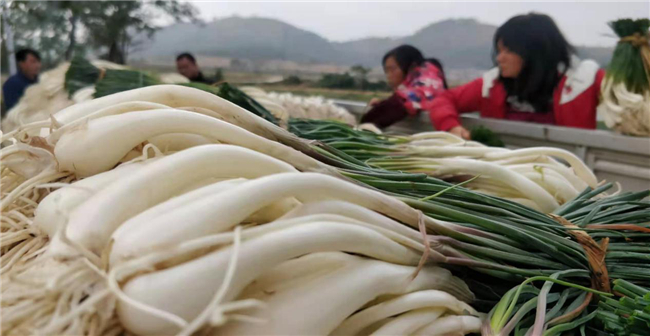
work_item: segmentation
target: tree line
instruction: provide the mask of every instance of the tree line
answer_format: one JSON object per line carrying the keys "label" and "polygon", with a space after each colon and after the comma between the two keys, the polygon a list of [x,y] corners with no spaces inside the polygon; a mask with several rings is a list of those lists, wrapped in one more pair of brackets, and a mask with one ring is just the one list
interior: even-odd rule
{"label": "tree line", "polygon": [[[2,10],[7,11],[3,18],[11,29],[14,42],[14,50],[27,47],[37,50],[41,55],[46,66],[55,64],[63,60],[70,60],[74,54],[91,52],[100,58],[119,64],[125,64],[130,51],[138,46],[138,37],[150,38],[160,27],[156,22],[170,21],[180,22],[187,21],[198,22],[198,10],[190,3],[182,3],[176,0],[159,0],[155,1],[4,1]],[[2,21],[2,67],[7,70],[7,48],[5,44],[7,32]]]}

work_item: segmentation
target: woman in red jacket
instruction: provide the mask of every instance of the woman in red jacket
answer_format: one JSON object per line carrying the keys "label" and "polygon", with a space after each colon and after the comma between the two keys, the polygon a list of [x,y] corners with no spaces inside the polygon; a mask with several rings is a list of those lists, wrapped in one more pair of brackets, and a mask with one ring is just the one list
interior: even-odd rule
{"label": "woman in red jacket", "polygon": [[434,100],[430,117],[436,129],[450,132],[464,138],[469,138],[469,132],[459,124],[459,113],[480,111],[482,117],[495,118],[591,129],[596,127],[596,108],[598,104],[601,80],[605,74],[593,60],[581,61],[574,56],[574,49],[566,40],[552,19],[547,15],[532,13],[513,17],[498,29],[494,37],[494,47],[493,56],[497,67],[485,73],[482,77],[462,86],[446,91]]}
{"label": "woman in red jacket", "polygon": [[374,99],[369,103],[373,107],[361,118],[361,123],[372,123],[381,128],[386,127],[405,118],[409,115],[414,115],[423,110],[429,111],[434,98],[447,89],[442,66],[439,61],[433,58],[426,60],[418,49],[409,45],[402,45],[391,50],[383,57],[382,63],[388,84],[394,91],[393,95],[387,99],[380,101]]}

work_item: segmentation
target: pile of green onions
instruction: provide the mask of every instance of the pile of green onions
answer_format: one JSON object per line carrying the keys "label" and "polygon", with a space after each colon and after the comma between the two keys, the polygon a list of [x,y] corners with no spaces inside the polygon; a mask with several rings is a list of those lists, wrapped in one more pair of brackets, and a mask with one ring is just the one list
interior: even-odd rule
{"label": "pile of green onions", "polygon": [[[95,85],[95,91],[92,97],[96,98],[107,96],[116,93],[148,86],[164,84],[164,82],[154,73],[132,69],[110,69],[102,70],[96,67],[87,60],[80,56],[76,56],[71,62],[70,67],[66,73],[65,80],[65,85],[66,89],[71,96],[79,90],[85,87]],[[178,85],[187,86],[209,92],[227,100],[275,124],[279,122],[273,114],[245,93],[237,88],[227,83],[221,83],[217,86],[208,85],[201,83],[178,83]]]}
{"label": "pile of green onions", "polygon": [[604,117],[605,125],[623,134],[639,136],[650,136],[650,49],[649,38],[650,19],[621,19],[608,23],[620,40],[616,47],[601,86],[601,103],[598,108],[598,113]]}
{"label": "pile of green onions", "polygon": [[[87,129],[78,129],[72,120],[49,136],[55,145],[58,168],[74,172],[78,177],[90,176],[114,167],[134,147],[167,132],[202,136],[209,140],[248,147],[281,160],[302,172],[317,172],[343,178],[394,197],[384,208],[391,211],[388,216],[422,230],[422,252],[448,268],[467,283],[478,299],[473,305],[483,311],[491,311],[483,330],[485,334],[553,335],[569,329],[597,330],[606,316],[611,329],[616,327],[608,306],[593,304],[592,299],[613,297],[598,288],[591,288],[594,274],[585,250],[575,237],[577,231],[598,242],[608,240],[604,261],[609,277],[638,286],[650,287],[650,268],[646,267],[650,250],[650,191],[604,195],[614,186],[610,184],[588,186],[552,211],[539,211],[518,202],[479,192],[434,177],[429,174],[389,170],[376,162],[396,153],[402,156],[413,154],[398,146],[425,140],[431,149],[440,138],[384,136],[355,130],[338,122],[293,120],[288,127],[299,138],[268,122],[202,91],[182,86],[161,86],[144,88],[106,97],[72,107],[56,119],[63,122],[63,116],[84,116]],[[136,99],[142,102],[168,105],[168,109],[133,111],[120,115],[114,109],[121,104],[135,104]],[[629,313],[605,299],[605,303],[614,308],[613,314],[626,319]],[[455,151],[459,148],[504,151],[471,143],[466,146],[450,147]],[[207,116],[177,109],[184,106],[200,107]],[[186,175],[197,178],[196,167],[207,168],[212,164],[191,165],[194,172]],[[18,193],[13,191],[2,203],[9,204]],[[96,225],[85,227],[89,236],[94,236]],[[59,175],[47,172],[46,178],[58,179]],[[475,177],[463,182],[466,187],[476,181]],[[80,225],[86,223],[87,216],[78,216]],[[614,282],[614,294],[624,293]],[[103,153],[100,157],[88,156],[92,152]],[[84,141],[78,141],[75,134],[85,136]],[[619,319],[617,323],[624,328],[628,325]],[[104,212],[107,207],[92,207]],[[100,252],[101,246],[90,246]]]}
{"label": "pile of green onions", "polygon": [[585,189],[574,198],[553,211],[553,215],[560,216],[578,227],[569,229],[550,216],[518,203],[481,193],[423,174],[387,170],[370,163],[387,154],[394,146],[408,142],[407,138],[382,135],[359,131],[338,123],[323,121],[291,120],[290,130],[301,137],[318,140],[314,145],[318,151],[337,165],[345,176],[394,196],[436,220],[444,221],[450,225],[427,224],[428,238],[433,248],[449,257],[450,268],[460,274],[478,297],[475,307],[491,312],[489,322],[484,326],[483,335],[558,335],[564,331],[577,328],[584,333],[602,329],[598,324],[602,316],[610,316],[611,312],[593,303],[596,297],[611,299],[612,294],[592,289],[592,273],[584,249],[571,235],[571,230],[582,230],[596,241],[609,238],[605,261],[609,277],[616,280],[615,284],[625,281],[636,286],[650,286],[650,269],[647,264],[650,247],[650,191],[622,193],[605,197],[605,193],[613,188],[611,183]]}
{"label": "pile of green onions", "polygon": [[[562,149],[542,147],[512,150],[496,147],[489,147],[475,141],[467,141],[445,132],[428,132],[407,136],[385,135],[356,130],[345,124],[329,121],[297,120],[293,118],[290,122],[290,131],[303,138],[319,141],[328,145],[332,149],[373,167],[385,170],[427,174],[434,177],[454,182],[462,181],[474,176],[479,176],[465,185],[469,189],[510,200],[544,212],[550,212],[572,199],[588,186],[593,188],[597,187],[597,180],[592,171],[575,155]],[[556,158],[569,162],[569,167],[559,162]]]}
{"label": "pile of green onions", "polygon": [[650,289],[642,287],[621,279],[613,280],[614,287],[614,291],[623,295],[618,301],[611,298],[606,298],[599,303],[599,310],[596,315],[596,318],[601,321],[606,331],[619,335],[628,335],[632,336],[641,335],[646,335],[650,329]]}
{"label": "pile of green onions", "polygon": [[[540,329],[548,327],[546,335],[578,327],[584,328],[600,309],[590,304],[592,296],[587,294],[592,275],[582,246],[571,238],[569,230],[544,214],[515,203],[476,193],[460,187],[454,188],[430,177],[417,181],[409,180],[414,176],[405,174],[403,181],[392,176],[380,177],[373,173],[357,172],[348,176],[398,197],[413,207],[422,210],[428,217],[453,223],[459,226],[452,229],[444,227],[430,227],[429,241],[440,251],[450,250],[449,256],[455,256],[451,268],[461,274],[479,299],[475,306],[489,311],[497,300],[513,305],[512,309],[501,312],[500,319],[509,323],[496,324],[492,334],[508,335],[516,330],[520,336],[535,326],[537,312],[545,312]],[[646,286],[650,285],[650,269],[647,264],[650,247],[650,202],[644,199],[650,194],[646,191],[635,193],[624,193],[617,196],[600,198],[595,197],[611,188],[611,183],[593,190],[588,188],[576,199],[557,210],[557,214],[574,223],[596,240],[610,238],[605,261],[610,277],[624,279]],[[545,280],[560,276],[568,287],[560,292],[543,291],[528,284],[526,294],[512,300],[507,294],[510,288],[527,279]],[[540,301],[547,303],[542,309],[535,305]],[[594,292],[603,295],[608,293]]]}

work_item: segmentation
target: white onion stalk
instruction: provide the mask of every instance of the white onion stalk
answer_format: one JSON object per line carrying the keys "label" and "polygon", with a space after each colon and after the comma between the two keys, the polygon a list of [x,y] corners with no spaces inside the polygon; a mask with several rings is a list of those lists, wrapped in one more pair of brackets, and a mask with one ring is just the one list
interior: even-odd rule
{"label": "white onion stalk", "polygon": [[[390,228],[383,227],[374,223],[369,223],[339,215],[333,214],[314,214],[300,217],[278,220],[262,225],[254,226],[247,229],[242,235],[248,239],[261,236],[270,233],[313,222],[324,222],[341,223],[360,226],[374,231],[404,246],[423,254],[425,253],[426,248],[422,241],[423,236],[416,240],[403,235]],[[223,239],[229,236],[229,232],[218,234],[204,240],[198,237],[195,241],[203,243],[207,243],[213,240]],[[430,250],[434,254],[434,258],[440,256],[436,251]]]}
{"label": "white onion stalk", "polygon": [[559,204],[563,204],[575,198],[580,192],[573,188],[569,182],[561,176],[550,174],[546,171],[543,175],[537,172],[527,172],[522,175],[536,183],[542,187],[555,197]]}
{"label": "white onion stalk", "polygon": [[53,126],[51,120],[42,120],[19,126],[18,127],[8,132],[4,133],[0,132],[0,142],[11,141],[9,140],[20,138],[20,139],[29,137],[29,131],[37,129],[45,128]]}
{"label": "white onion stalk", "polygon": [[527,197],[519,191],[506,184],[499,180],[481,176],[465,185],[471,189],[477,189],[488,190],[504,197],[520,197],[524,198]]}
{"label": "white onion stalk", "polygon": [[49,237],[53,237],[60,227],[65,225],[72,210],[87,200],[100,190],[120,179],[130,176],[144,167],[144,163],[134,163],[121,166],[114,169],[76,182],[52,192],[41,201],[35,211],[34,226],[46,233]]}
{"label": "white onion stalk", "polygon": [[[219,330],[221,334],[242,335],[286,335],[290,334],[313,335],[327,335],[348,316],[368,302],[381,295],[398,294],[425,289],[439,288],[442,284],[436,280],[440,273],[448,275],[448,271],[435,267],[425,267],[411,283],[409,278],[414,270],[414,267],[400,266],[375,260],[342,254],[339,258],[352,259],[344,265],[319,276],[302,282],[284,290],[268,295],[264,298],[265,308],[255,311],[252,316],[268,322],[259,324],[229,323]],[[316,307],[313,314],[304,314],[310,307]],[[287,320],[286,316],[294,316],[300,314],[301,318]]]}
{"label": "white onion stalk", "polygon": [[52,169],[56,164],[53,154],[49,145],[43,143],[42,138],[32,138],[40,143],[37,145],[28,144],[18,141],[0,150],[0,169],[4,170],[7,168],[13,172],[27,179],[32,178],[40,174],[45,170]]}
{"label": "white onion stalk", "polygon": [[[330,199],[344,200],[384,214],[393,218],[409,220],[408,214],[416,212],[403,203],[380,193],[325,175],[310,173],[288,173],[268,176],[244,183],[223,194],[218,194],[206,197],[154,220],[138,221],[134,220],[123,224],[123,234],[112,237],[111,264],[128,256],[139,255],[141,251],[149,251],[159,247],[172,245],[183,241],[229,230],[258,210],[278,200],[288,197],[294,197],[302,202],[318,201]],[[392,225],[393,230],[404,230],[397,225]],[[177,225],[182,221],[184,225]],[[410,225],[417,225],[411,221]]]}
{"label": "white onion stalk", "polygon": [[[332,251],[345,251],[363,255],[397,264],[416,265],[420,259],[420,255],[372,230],[355,225],[321,222],[314,222],[270,233],[263,236],[244,241],[241,245],[236,275],[224,298],[224,303],[237,297],[243,288],[260,275],[287,260],[310,253]],[[171,268],[139,276],[127,282],[124,286],[124,291],[131,299],[156,308],[164,310],[188,320],[194,317],[204,308],[223,279],[225,269],[231,252],[229,247]],[[129,330],[141,334],[156,334],[176,328],[172,323],[143,312],[121,301],[118,307],[118,313],[122,322]],[[466,288],[454,291],[464,299],[472,299]],[[138,259],[129,263],[137,265]],[[148,261],[139,267],[147,267]],[[177,254],[172,251],[167,252],[171,255]]]}
{"label": "white onion stalk", "polygon": [[595,188],[598,183],[597,179],[592,171],[587,167],[585,163],[574,154],[568,151],[559,148],[543,147],[535,147],[502,152],[486,153],[485,158],[489,160],[501,160],[519,156],[542,155],[554,156],[562,159],[568,162],[580,178],[587,183],[590,187]]}
{"label": "white onion stalk", "polygon": [[[152,102],[165,105],[174,108],[186,106],[194,106],[217,112],[228,122],[242,127],[253,133],[272,140],[279,140],[282,136],[287,137],[286,132],[261,118],[230,102],[211,93],[190,87],[175,85],[155,85],[137,89],[121,92],[71,106],[54,115],[57,119],[72,120],[80,118],[92,111],[125,102],[138,101]],[[280,137],[276,137],[279,133],[283,133]]]}
{"label": "white onion stalk", "polygon": [[435,158],[442,157],[461,156],[477,158],[483,157],[489,153],[506,153],[510,151],[504,148],[492,147],[453,147],[447,146],[443,147],[421,146],[412,146],[408,144],[404,145],[396,145],[395,148],[400,150],[399,154],[410,156],[431,157]]}
{"label": "white onion stalk", "polygon": [[171,133],[156,136],[147,140],[147,142],[158,148],[164,153],[178,152],[179,151],[198,146],[217,143],[204,136],[184,133]]}
{"label": "white onion stalk", "polygon": [[418,232],[379,213],[358,205],[351,202],[336,200],[327,200],[325,201],[304,203],[282,216],[280,220],[318,214],[329,214],[338,215],[370,224],[392,231],[418,242],[422,241],[422,235]]}
{"label": "white onion stalk", "polygon": [[566,167],[558,163],[556,164],[558,165],[546,163],[529,163],[527,164],[519,164],[507,165],[508,168],[520,173],[527,172],[538,172],[543,171],[545,175],[547,173],[555,175],[558,175],[563,178],[574,188],[579,191],[581,191],[587,188],[588,184],[573,173],[572,169]]}
{"label": "white onion stalk", "polygon": [[513,157],[505,159],[493,161],[495,163],[506,166],[513,165],[521,164],[536,163],[540,164],[544,163],[554,165],[556,166],[567,167],[556,160],[548,156],[544,155],[525,155],[521,156]]}
{"label": "white onion stalk", "polygon": [[[96,111],[90,111],[85,115],[59,115],[59,120],[52,115],[50,120],[43,120],[24,125],[2,136],[2,142],[18,135],[18,133],[25,132],[32,130],[50,127],[56,129],[54,137],[58,137],[61,133],[73,128],[82,125],[89,120],[112,115],[121,114],[127,112],[141,111],[170,108],[168,106],[151,102],[135,101],[129,101],[114,105],[111,105]],[[53,137],[50,141],[54,141]]]}
{"label": "white onion stalk", "polygon": [[457,143],[449,145],[451,147],[488,147],[480,142],[468,140],[463,143]]}
{"label": "white onion stalk", "polygon": [[113,115],[119,115],[124,113],[150,110],[167,109],[171,108],[162,104],[140,101],[131,101],[113,105],[112,105],[74,119],[57,119],[53,116],[53,122],[62,125],[53,131],[48,140],[52,143],[56,142],[60,136],[71,129],[83,127],[84,124],[91,120]]}
{"label": "white onion stalk", "polygon": [[[126,220],[149,208],[178,194],[189,184],[196,183],[211,178],[235,178],[239,177],[252,178],[270,174],[296,171],[293,167],[283,162],[244,148],[225,145],[207,145],[189,149],[160,159],[148,165],[147,169],[136,173],[113,184],[95,195],[72,212],[66,228],[67,237],[99,256],[114,230]],[[146,189],[147,194],[137,198],[128,196],[141,192]]]}
{"label": "white onion stalk", "polygon": [[[233,189],[247,181],[245,178],[237,178],[225,180],[200,187],[187,192],[160,203],[144,211],[121,224],[112,234],[112,240],[117,241],[123,241],[124,237],[129,235],[132,228],[137,226],[141,223],[147,223],[155,221],[171,214],[176,210],[213,196]],[[246,222],[267,222],[272,221],[283,215],[299,204],[296,200],[289,199],[272,202],[269,206],[263,207],[259,210],[251,214],[246,220]]]}
{"label": "white onion stalk", "polygon": [[[188,205],[196,201],[231,189],[247,181],[245,178],[234,178],[212,183],[186,192],[151,207],[126,221],[125,224],[134,221],[141,221],[146,222],[157,219],[157,217],[165,215],[175,210]],[[115,237],[127,233],[125,229],[128,225],[121,224],[114,232],[112,236]]]}
{"label": "white onion stalk", "polygon": [[217,113],[213,117],[243,128],[257,135],[273,141],[277,141],[315,157],[326,159],[313,150],[307,142],[254,114],[232,103],[209,92],[185,86],[171,85],[155,85],[136,89],[130,90],[95,99],[71,106],[61,111],[54,116],[58,119],[69,120],[77,119],[105,107],[125,102],[136,101],[147,101],[165,105],[173,108],[190,107],[202,108],[202,111],[196,110],[196,112],[203,113],[208,110]]}
{"label": "white onion stalk", "polygon": [[384,319],[380,321],[369,326],[361,331],[358,335],[372,335],[373,333],[374,332],[378,330],[387,324],[391,322],[397,318],[392,317],[390,318]]}
{"label": "white onion stalk", "polygon": [[456,334],[461,334],[476,333],[480,332],[482,322],[480,318],[472,316],[447,316],[440,318],[428,325],[415,332],[414,335],[419,336],[443,335]]}
{"label": "white onion stalk", "polygon": [[447,146],[452,144],[456,144],[459,142],[451,142],[447,140],[443,139],[426,139],[422,140],[415,140],[408,143],[408,144],[412,146],[425,147],[429,146],[433,147],[442,146]]}
{"label": "white onion stalk", "polygon": [[289,117],[298,118],[319,119],[336,120],[344,122],[350,125],[356,125],[356,118],[345,109],[338,106],[332,101],[319,96],[302,97],[293,95],[289,93],[278,93],[272,92],[268,94],[262,90],[256,89],[250,90],[254,99],[255,99],[281,119],[286,121]]}
{"label": "white onion stalk", "polygon": [[433,132],[423,132],[415,134],[409,136],[408,139],[415,140],[438,139],[443,139],[450,142],[457,143],[461,143],[465,141],[464,139],[448,132],[435,131]]}
{"label": "white onion stalk", "polygon": [[[188,111],[197,113],[212,117],[216,119],[231,123],[223,116],[216,111],[210,110],[206,108],[191,106],[186,106],[182,107],[178,107],[174,109],[176,109]],[[241,127],[240,125],[234,124],[236,125]]]}
{"label": "white onion stalk", "polygon": [[444,308],[424,308],[407,312],[392,319],[381,327],[374,331],[371,335],[383,335],[387,336],[402,335],[410,335],[420,328],[425,326],[439,318],[439,317],[446,312]]}
{"label": "white onion stalk", "polygon": [[549,213],[556,209],[559,205],[552,195],[534,182],[515,172],[499,165],[490,162],[486,162],[468,159],[425,159],[423,158],[415,163],[389,162],[383,165],[398,168],[405,168],[407,165],[418,172],[423,171],[440,176],[440,175],[464,173],[489,177],[507,184],[535,202],[543,211]]}
{"label": "white onion stalk", "polygon": [[[350,265],[354,260],[349,258],[349,255],[339,252],[324,252],[320,253],[314,253],[290,260],[283,263],[269,271],[263,274],[243,290],[237,299],[251,299],[262,300],[276,293],[286,291],[305,283],[307,283],[342,268]],[[311,217],[307,220],[316,220],[316,217]]]}
{"label": "white onion stalk", "polygon": [[408,143],[410,145],[415,146],[426,147],[428,146],[435,147],[487,147],[481,143],[474,141],[465,141],[461,142],[451,141],[444,139],[425,139],[423,140],[415,140]]}
{"label": "white onion stalk", "polygon": [[78,176],[89,176],[110,169],[130,150],[146,140],[162,134],[175,133],[184,133],[201,135],[214,141],[227,143],[251,149],[275,157],[291,164],[301,170],[317,170],[330,171],[331,168],[291,148],[270,140],[265,139],[236,126],[216,119],[191,112],[179,110],[150,110],[105,117],[89,121],[84,128],[73,130],[62,135],[56,144],[54,152],[59,164],[59,170],[75,172]]}
{"label": "white onion stalk", "polygon": [[398,297],[372,306],[361,311],[351,316],[342,323],[331,335],[355,335],[365,328],[383,319],[394,316],[413,310],[427,308],[440,308],[451,311],[456,314],[467,314],[478,315],[478,313],[466,303],[460,301],[449,293],[437,290],[427,290],[404,295]]}
{"label": "white onion stalk", "polygon": [[628,91],[625,83],[621,82],[613,86],[612,90],[615,95],[617,99],[618,105],[622,106],[629,109],[638,109],[642,108],[644,101],[643,95],[635,93]]}

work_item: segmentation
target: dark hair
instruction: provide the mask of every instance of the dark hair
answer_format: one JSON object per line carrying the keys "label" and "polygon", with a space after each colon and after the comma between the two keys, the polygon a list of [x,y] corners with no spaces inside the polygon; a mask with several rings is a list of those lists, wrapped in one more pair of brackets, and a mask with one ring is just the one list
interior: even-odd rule
{"label": "dark hair", "polygon": [[425,59],[422,53],[416,48],[410,45],[401,45],[387,52],[382,59],[382,66],[389,57],[394,57],[398,65],[404,74],[406,75],[413,66],[421,66],[425,61],[433,64],[440,70],[443,82],[444,88],[447,89],[447,84],[442,65],[440,61],[434,58]]}
{"label": "dark hair", "polygon": [[[555,23],[548,15],[533,13],[515,16],[498,28],[494,36],[493,47],[493,60],[496,65],[496,57],[498,53],[498,42],[501,41],[506,48],[520,56],[523,60],[523,67],[517,78],[500,78],[509,96],[516,95],[519,100],[531,103],[537,112],[548,112],[555,88],[570,65],[570,59],[575,50],[564,37]],[[562,65],[562,74],[557,70]]]}
{"label": "dark hair", "polygon": [[387,52],[384,56],[382,60],[382,66],[386,61],[390,57],[394,57],[398,65],[404,74],[406,75],[411,68],[412,67],[421,65],[425,61],[424,57],[420,51],[416,48],[410,45],[401,45]]}
{"label": "dark hair", "polygon": [[38,52],[32,49],[26,48],[24,48],[15,53],[15,57],[17,62],[23,62],[27,59],[28,55],[32,55],[34,57],[39,61],[41,61],[41,58]]}
{"label": "dark hair", "polygon": [[192,54],[185,52],[186,53],[181,53],[181,54],[177,56],[176,61],[178,61],[184,58],[188,59],[191,62],[195,64],[196,64],[196,60],[194,56]]}

